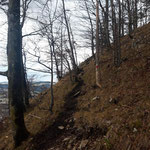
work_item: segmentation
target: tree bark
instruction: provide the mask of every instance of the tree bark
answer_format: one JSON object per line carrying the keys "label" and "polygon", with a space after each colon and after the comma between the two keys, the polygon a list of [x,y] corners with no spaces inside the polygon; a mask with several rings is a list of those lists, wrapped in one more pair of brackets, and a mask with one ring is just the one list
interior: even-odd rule
{"label": "tree bark", "polygon": [[106,0],[106,7],[105,20],[106,24],[105,22],[106,27],[105,31],[106,29],[106,37],[107,45],[107,49],[111,48],[110,47],[109,33],[109,17],[108,19],[109,13],[109,0]]}
{"label": "tree bark", "polygon": [[[60,73],[61,79],[63,76],[63,27],[61,22],[61,34],[60,47],[61,52],[60,53],[60,57],[61,61],[59,62],[61,62],[61,66],[60,71],[61,69]],[[62,17],[62,21],[63,23],[63,19]]]}
{"label": "tree bark", "polygon": [[[121,5],[119,11],[119,22],[115,21],[117,20],[116,18],[116,14],[114,6],[114,2],[115,1],[111,0],[111,4],[112,18],[112,29],[113,33],[114,47],[114,62],[115,66],[119,66],[121,61],[121,53],[120,40],[121,28],[120,24],[121,16],[121,11],[120,13],[121,9]],[[120,0],[117,1],[120,3]]]}
{"label": "tree bark", "polygon": [[22,83],[23,78],[22,75],[22,65],[21,61],[22,55],[21,50],[21,35],[20,16],[20,0],[9,0],[8,20],[8,41],[7,45],[8,63],[8,85],[9,83],[8,90],[8,96],[10,104],[10,115],[12,123],[13,134],[14,142],[15,147],[19,146],[23,140],[25,140],[28,136],[28,132],[25,126],[24,119],[24,107],[23,102]]}
{"label": "tree bark", "polygon": [[51,48],[50,46],[51,56],[51,88],[50,89],[51,93],[50,91],[51,95],[51,99],[50,108],[49,109],[52,114],[53,110],[54,102],[53,87],[53,54],[54,48],[54,44],[53,42]]}
{"label": "tree bark", "polygon": [[52,114],[53,112],[54,101],[53,88],[53,55],[55,50],[54,43],[53,31],[53,27],[51,24],[51,27],[50,32],[52,37],[51,38],[50,40],[48,36],[47,39],[48,37],[48,41],[50,49],[50,53],[51,57],[50,55],[51,59],[51,83],[50,92],[51,96],[50,105],[49,109]]}
{"label": "tree bark", "polygon": [[104,38],[103,42],[104,40],[104,43],[105,47],[106,45],[107,51],[110,47],[109,32],[109,17],[108,19],[109,13],[109,0],[105,0],[106,6],[105,4],[106,9],[104,9],[104,7],[102,5],[101,1],[99,0],[99,3],[101,8],[104,15],[103,17],[104,19],[103,18],[104,30],[104,36],[103,34]]}
{"label": "tree bark", "polygon": [[[25,99],[24,102],[27,108],[28,107],[30,106],[29,99],[31,96],[30,90],[29,87],[29,83],[27,77],[26,64],[26,56],[25,51],[22,56],[24,56],[24,61],[23,68],[23,72],[24,78],[23,76],[24,80],[24,86],[23,84],[24,88],[24,94],[25,92],[24,96],[25,94],[24,99]],[[23,64],[23,59],[22,62]]]}
{"label": "tree bark", "polygon": [[117,37],[117,48],[116,46],[117,52],[117,66],[120,66],[121,62],[121,45],[120,41],[121,37],[121,22],[122,24],[121,17],[121,12],[122,12],[121,8],[121,4],[120,0],[118,0],[119,8],[119,20],[117,24],[118,24],[117,27],[118,27],[117,30],[118,28],[117,32],[118,30],[117,34],[118,32]]}
{"label": "tree bark", "polygon": [[133,24],[135,30],[138,26],[138,17],[137,13],[138,9],[137,7],[138,1],[136,0],[134,2],[134,20],[133,18],[134,23]]}
{"label": "tree bark", "polygon": [[121,10],[122,8],[121,17],[121,35],[123,38],[124,34],[124,13],[125,7],[124,9],[124,4],[123,0],[122,1]]}
{"label": "tree bark", "polygon": [[96,85],[100,88],[101,88],[100,81],[100,74],[99,59],[99,51],[100,47],[99,44],[100,46],[99,39],[99,1],[97,0],[96,3]]}
{"label": "tree bark", "polygon": [[75,82],[77,79],[77,71],[78,69],[75,59],[74,51],[71,39],[69,26],[66,14],[65,4],[64,0],[62,0],[63,8],[64,17],[66,25],[68,37],[69,43],[71,54],[71,60],[74,72],[75,72]]}
{"label": "tree bark", "polygon": [[94,29],[92,19],[90,14],[89,9],[87,5],[87,1],[85,0],[84,1],[86,9],[86,10],[90,24],[91,34],[91,49],[92,55],[95,61],[94,47]]}
{"label": "tree bark", "polygon": [[20,57],[21,61],[22,68],[21,66],[22,78],[23,78],[22,81],[22,85],[23,99],[24,107],[25,105],[24,109],[26,112],[26,107],[29,107],[29,93],[28,89],[27,84],[26,72],[25,67],[23,63],[23,59],[22,56],[23,58],[22,47],[22,38],[23,40],[22,35],[22,27],[23,27],[21,24],[21,33],[20,31],[21,35],[20,33],[21,41],[20,43],[21,47],[20,45],[21,49],[21,54],[20,56],[21,58]]}
{"label": "tree bark", "polygon": [[131,6],[131,1],[129,0],[127,0],[127,4],[128,14],[128,21],[129,19],[128,24],[128,30],[130,36],[132,32],[132,27],[133,23],[132,25],[132,19]]}

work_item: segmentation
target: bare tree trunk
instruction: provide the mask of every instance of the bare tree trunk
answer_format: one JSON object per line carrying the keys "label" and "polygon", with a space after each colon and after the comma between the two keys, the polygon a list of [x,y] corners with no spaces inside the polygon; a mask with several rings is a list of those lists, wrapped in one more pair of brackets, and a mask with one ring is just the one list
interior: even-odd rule
{"label": "bare tree trunk", "polygon": [[131,1],[129,0],[127,0],[127,4],[128,12],[128,30],[130,36],[132,32],[132,19],[131,6]]}
{"label": "bare tree trunk", "polygon": [[[120,24],[121,18],[121,8],[120,6],[119,12],[119,16],[120,20],[119,18],[120,21],[117,23],[116,19],[116,15],[114,7],[114,1],[112,0],[111,1],[112,17],[112,28],[113,32],[114,46],[114,64],[117,66],[119,66],[121,62],[121,51],[120,42],[121,26],[117,24],[119,24]],[[120,3],[120,0],[117,1]]]}
{"label": "bare tree trunk", "polygon": [[109,0],[105,0],[106,6],[105,5],[106,9],[104,9],[104,7],[102,5],[101,1],[99,0],[99,3],[101,8],[104,15],[103,23],[104,25],[104,34],[102,33],[103,34],[102,37],[104,36],[105,37],[103,41],[104,41],[105,45],[107,47],[107,51],[108,50],[110,46],[109,33],[109,17],[108,19],[109,15]]}
{"label": "bare tree trunk", "polygon": [[50,106],[49,110],[50,108],[50,112],[53,112],[54,99],[53,90],[53,55],[54,47],[54,43],[52,43],[52,47],[50,47],[51,52],[50,50],[51,54],[51,88],[50,89],[51,93],[50,91],[51,95],[51,101]]}
{"label": "bare tree trunk", "polygon": [[122,21],[121,16],[121,12],[122,12],[121,8],[121,4],[120,0],[118,0],[119,8],[119,17],[118,26],[118,30],[117,34],[118,32],[117,39],[117,66],[120,66],[121,62],[121,45],[120,41],[121,37],[121,26],[122,22],[121,19]]}
{"label": "bare tree trunk", "polygon": [[67,31],[69,42],[71,54],[71,57],[72,61],[71,59],[72,63],[73,69],[75,73],[75,81],[77,77],[77,70],[78,70],[75,59],[73,46],[72,43],[71,39],[69,26],[66,14],[65,4],[64,0],[62,0],[63,8],[64,17],[66,25]]}
{"label": "bare tree trunk", "polygon": [[121,19],[121,35],[123,38],[124,34],[124,4],[123,0],[122,1],[122,6],[121,10],[122,8]]}
{"label": "bare tree trunk", "polygon": [[55,50],[54,43],[53,31],[53,27],[51,23],[51,27],[50,31],[51,35],[51,39],[48,38],[50,37],[47,37],[50,49],[51,61],[51,85],[50,90],[51,96],[50,105],[49,109],[52,114],[53,110],[54,102],[53,87],[53,55]]}
{"label": "bare tree trunk", "polygon": [[[60,57],[61,61],[61,70],[60,75],[61,73],[61,79],[63,76],[63,35],[62,31],[63,33],[62,25],[61,23],[61,39],[60,43],[61,41],[60,45],[61,55],[60,54],[61,59]],[[63,20],[62,21],[63,23]]]}
{"label": "bare tree trunk", "polygon": [[[21,52],[21,56],[22,70],[22,75],[23,79],[22,83],[23,97],[23,101],[26,107],[29,107],[29,100],[30,94],[27,83],[28,82],[27,80],[27,76],[26,69],[23,63],[23,54],[22,49],[23,51],[22,47],[23,41],[22,30],[27,16],[25,15],[27,15],[27,11],[32,0],[23,0],[22,3],[22,12],[23,10],[22,15],[22,19],[20,23],[21,31],[21,40],[20,45],[21,43],[21,50],[22,48]],[[24,54],[25,62],[25,66],[26,64],[26,59]],[[26,111],[26,108],[25,109]]]}
{"label": "bare tree trunk", "polygon": [[24,88],[25,95],[24,93],[25,96],[24,97],[25,101],[24,102],[27,108],[28,107],[30,106],[29,99],[31,97],[31,93],[30,92],[28,80],[27,76],[26,65],[26,56],[25,51],[23,54],[24,58],[24,62],[23,67],[24,71],[23,69],[24,81],[24,86],[23,84]]}
{"label": "bare tree trunk", "polygon": [[96,85],[100,88],[101,88],[100,81],[100,74],[99,59],[99,51],[100,49],[99,44],[100,46],[99,41],[99,1],[97,0],[96,3]]}
{"label": "bare tree trunk", "polygon": [[64,58],[68,66],[69,73],[70,79],[73,83],[73,77],[71,69],[70,64],[67,58],[65,56]]}
{"label": "bare tree trunk", "polygon": [[93,24],[89,10],[89,8],[88,8],[86,0],[84,0],[85,5],[88,17],[90,23],[91,33],[91,49],[92,55],[95,61],[94,47],[94,29]]}
{"label": "bare tree trunk", "polygon": [[75,59],[76,65],[78,64],[77,61],[78,63],[77,55],[77,51],[76,50],[74,37],[73,33],[70,22],[68,25],[69,25],[70,33],[70,34],[72,38],[71,42],[72,40],[72,45]]}
{"label": "bare tree trunk", "polygon": [[[114,8],[114,2],[115,1],[111,0],[111,4],[112,18],[112,26],[113,38],[114,46],[114,50],[116,47],[116,32],[117,34],[116,29],[116,16]],[[116,56],[115,52],[117,51],[115,49],[114,51],[114,57]],[[114,60],[114,64],[116,60],[115,61],[115,57]]]}
{"label": "bare tree trunk", "polygon": [[25,126],[24,119],[24,113],[23,115],[24,109],[22,87],[22,83],[23,79],[22,74],[22,64],[21,59],[22,55],[21,50],[21,35],[20,16],[20,0],[9,0],[8,20],[8,41],[7,45],[8,63],[8,85],[9,83],[8,92],[8,96],[10,104],[10,115],[12,122],[13,135],[15,147],[19,146],[23,140],[25,140],[28,136],[28,132]]}
{"label": "bare tree trunk", "polygon": [[105,28],[106,32],[106,36],[107,44],[107,48],[108,50],[110,46],[109,33],[109,17],[108,19],[109,13],[109,0],[106,0],[106,8],[105,21],[106,23],[105,24],[106,28],[105,26],[106,30]]}
{"label": "bare tree trunk", "polygon": [[138,25],[137,21],[138,22],[137,10],[138,12],[137,5],[138,1],[136,0],[134,2],[134,20],[133,18],[134,23],[133,24],[135,30],[138,26],[137,23]]}
{"label": "bare tree trunk", "polygon": [[[51,45],[53,49],[52,53],[53,52],[54,59],[55,61],[56,71],[58,82],[61,78],[61,77],[59,69],[58,62],[55,49],[54,37],[53,32],[53,24],[51,20],[50,31],[51,29]],[[49,38],[48,36],[47,38]],[[49,44],[50,44],[50,43],[49,42]]]}
{"label": "bare tree trunk", "polygon": [[23,96],[23,100],[24,106],[27,106],[25,107],[24,107],[24,111],[26,111],[26,107],[29,107],[29,93],[27,87],[26,72],[25,68],[24,67],[23,60],[22,56],[23,58],[22,47],[22,25],[21,27],[21,36],[20,34],[21,40],[20,44],[21,50],[21,54],[20,58],[21,56],[20,60],[21,58],[22,71],[21,69],[22,75],[22,79],[23,77],[22,84],[22,88]]}

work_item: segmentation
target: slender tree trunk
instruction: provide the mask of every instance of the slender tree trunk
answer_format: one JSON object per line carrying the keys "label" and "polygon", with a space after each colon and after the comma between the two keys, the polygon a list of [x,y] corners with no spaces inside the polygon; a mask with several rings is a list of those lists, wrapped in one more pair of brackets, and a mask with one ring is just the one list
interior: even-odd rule
{"label": "slender tree trunk", "polygon": [[65,4],[64,0],[62,0],[63,8],[64,17],[66,25],[68,37],[69,43],[71,53],[71,57],[72,61],[71,59],[72,63],[73,69],[75,73],[75,82],[77,79],[77,72],[78,68],[75,60],[74,51],[71,39],[69,26],[66,14]]}
{"label": "slender tree trunk", "polygon": [[[119,66],[121,62],[121,53],[120,42],[120,38],[121,26],[117,24],[121,24],[120,23],[120,21],[117,23],[116,19],[116,15],[114,7],[114,2],[115,1],[111,0],[112,17],[112,27],[113,33],[114,47],[114,64],[117,66]],[[119,15],[120,17],[121,15],[121,14],[119,11]],[[119,2],[121,1],[119,0],[118,0]],[[119,10],[121,11],[120,8]],[[120,19],[121,21],[121,19],[119,16]]]}
{"label": "slender tree trunk", "polygon": [[[54,38],[53,33],[53,25],[51,21],[51,30],[50,28],[51,32],[51,40],[53,51],[54,59],[55,61],[56,71],[58,82],[61,78],[59,69],[58,62],[55,50]],[[52,63],[51,65],[53,65]],[[48,38],[49,38],[49,37],[48,36]]]}
{"label": "slender tree trunk", "polygon": [[50,92],[51,90],[50,94],[51,92],[51,98],[50,109],[49,107],[51,113],[52,112],[53,112],[54,101],[53,88],[53,53],[54,49],[52,48],[54,48],[52,44],[51,51],[51,85]]}
{"label": "slender tree trunk", "polygon": [[102,5],[101,0],[99,0],[99,3],[102,10],[103,21],[104,29],[103,28],[101,24],[100,23],[101,28],[100,26],[100,31],[103,32],[99,35],[101,35],[102,44],[104,44],[104,47],[105,45],[108,51],[110,46],[109,33],[109,0],[105,0],[106,6],[105,4],[106,9],[104,9],[104,7]]}
{"label": "slender tree trunk", "polygon": [[69,73],[70,79],[73,83],[73,77],[70,64],[67,58],[65,56],[64,58],[68,66]]}
{"label": "slender tree trunk", "polygon": [[143,22],[142,9],[143,5],[142,7],[142,4],[141,0],[140,1],[140,26],[144,25],[142,24]]}
{"label": "slender tree trunk", "polygon": [[23,90],[24,94],[24,103],[26,107],[29,107],[30,106],[29,101],[30,94],[27,83],[26,72],[24,68],[23,71],[24,69],[23,76],[24,74],[23,79],[24,84],[23,82],[24,92]]}
{"label": "slender tree trunk", "polygon": [[89,10],[89,8],[88,8],[86,0],[84,0],[85,5],[88,17],[90,23],[91,33],[91,49],[92,55],[95,61],[94,47],[94,29],[93,24]]}
{"label": "slender tree trunk", "polygon": [[99,51],[100,49],[99,44],[100,46],[99,41],[99,1],[97,0],[96,3],[96,85],[100,88],[101,88],[100,81],[100,73],[99,58]]}
{"label": "slender tree trunk", "polygon": [[121,34],[121,26],[122,22],[121,19],[122,21],[121,17],[122,12],[121,14],[122,11],[121,8],[121,4],[120,0],[118,0],[119,10],[119,15],[118,28],[118,36],[120,40]]}
{"label": "slender tree trunk", "polygon": [[123,38],[124,34],[124,4],[123,0],[122,1],[122,11],[121,16],[122,14],[121,19],[121,32],[122,30],[121,35]]}
{"label": "slender tree trunk", "polygon": [[[25,101],[24,102],[26,107],[29,107],[30,106],[29,99],[31,96],[30,89],[29,88],[29,84],[27,76],[26,65],[26,54],[25,53],[23,54],[24,58],[23,70],[24,80],[24,86],[23,84],[25,91],[24,89],[25,94],[25,98],[24,96]],[[22,60],[22,62],[23,62],[23,61]]]}
{"label": "slender tree trunk", "polygon": [[112,18],[112,29],[113,35],[114,49],[114,63],[115,65],[117,61],[116,58],[117,60],[116,55],[116,48],[115,50],[116,46],[116,36],[117,38],[116,33],[117,35],[116,26],[116,16],[114,8],[114,2],[115,1],[111,0],[111,4]]}
{"label": "slender tree trunk", "polygon": [[22,74],[22,64],[21,59],[22,55],[21,50],[21,35],[20,16],[20,0],[9,0],[8,20],[8,41],[7,45],[8,63],[8,85],[9,83],[8,92],[8,96],[10,104],[10,115],[12,123],[13,135],[15,147],[19,146],[23,140],[25,140],[28,136],[28,132],[25,126],[24,119],[24,106],[23,102],[22,83],[23,79]]}
{"label": "slender tree trunk", "polygon": [[24,67],[23,60],[22,55],[23,57],[22,48],[22,25],[21,27],[21,31],[20,34],[21,32],[20,38],[21,36],[20,48],[21,46],[21,57],[20,55],[21,59],[20,57],[21,61],[22,68],[21,72],[22,70],[22,76],[23,80],[22,81],[22,85],[23,99],[24,107],[25,105],[24,109],[26,112],[26,107],[29,107],[29,93],[27,88],[27,84],[26,81],[27,83],[26,78],[26,71]]}
{"label": "slender tree trunk", "polygon": [[53,53],[54,55],[55,64],[56,68],[56,72],[58,81],[62,80],[61,79],[61,77],[59,69],[58,62],[55,50]]}
{"label": "slender tree trunk", "polygon": [[137,10],[138,12],[137,5],[138,1],[136,0],[134,2],[134,17],[133,21],[134,19],[134,24],[133,25],[135,30],[137,27],[138,27],[137,23],[138,25],[138,21]]}
{"label": "slender tree trunk", "polygon": [[76,64],[76,66],[78,61],[77,57],[77,53],[75,45],[74,41],[75,43],[73,32],[71,26],[71,25],[72,24],[68,23],[70,31],[70,34],[72,38],[71,40],[72,42],[73,51],[75,59]]}
{"label": "slender tree trunk", "polygon": [[104,30],[102,26],[102,23],[99,18],[99,25],[98,23],[99,29],[99,34],[98,32],[99,36],[98,39],[99,37],[99,51],[102,55],[103,54],[103,50],[105,43],[105,38],[106,40]]}
{"label": "slender tree trunk", "polygon": [[121,62],[121,45],[120,41],[121,37],[121,23],[122,23],[121,19],[122,21],[121,16],[122,11],[121,8],[121,4],[120,0],[118,0],[119,8],[119,15],[118,28],[117,41],[117,66],[120,66]]}
{"label": "slender tree trunk", "polygon": [[106,29],[106,36],[107,44],[107,48],[108,50],[110,46],[109,33],[109,16],[108,18],[109,14],[109,0],[106,0],[106,12],[105,17],[106,27],[105,31]]}
{"label": "slender tree trunk", "polygon": [[[63,35],[62,31],[63,33],[62,24],[61,27],[61,42],[60,40],[61,44],[60,42],[61,53],[60,57],[61,61],[61,70],[60,75],[61,73],[61,79],[63,76]],[[62,21],[63,21],[63,20],[62,19]]]}
{"label": "slender tree trunk", "polygon": [[128,31],[130,36],[132,32],[132,27],[133,23],[132,25],[132,19],[131,6],[131,1],[129,0],[127,0],[128,14]]}
{"label": "slender tree trunk", "polygon": [[51,83],[50,92],[51,96],[50,105],[49,109],[52,114],[53,110],[54,102],[53,87],[53,55],[55,50],[54,43],[53,31],[53,27],[51,24],[51,36],[52,36],[50,40],[49,37],[47,37],[48,39],[50,49],[51,61]]}

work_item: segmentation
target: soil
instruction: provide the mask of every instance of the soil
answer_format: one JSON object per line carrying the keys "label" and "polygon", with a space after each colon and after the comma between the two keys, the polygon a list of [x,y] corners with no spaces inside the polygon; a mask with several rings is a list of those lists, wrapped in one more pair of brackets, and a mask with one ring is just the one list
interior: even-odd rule
{"label": "soil", "polygon": [[[32,149],[41,150],[46,150],[52,148],[57,149],[57,147],[59,148],[61,144],[61,150],[66,149],[65,145],[62,145],[62,141],[63,141],[65,137],[69,137],[73,135],[76,131],[76,128],[74,128],[74,121],[73,114],[76,110],[77,101],[76,100],[77,96],[80,96],[78,95],[76,96],[75,94],[80,91],[80,87],[82,86],[83,82],[82,80],[79,80],[77,85],[74,88],[65,98],[64,111],[59,114],[54,123],[42,132],[36,135],[32,142],[31,140],[31,144],[29,147],[30,150]],[[64,129],[59,129],[59,127],[61,127]],[[49,141],[48,143],[46,142]],[[41,140],[42,139],[44,140]]]}

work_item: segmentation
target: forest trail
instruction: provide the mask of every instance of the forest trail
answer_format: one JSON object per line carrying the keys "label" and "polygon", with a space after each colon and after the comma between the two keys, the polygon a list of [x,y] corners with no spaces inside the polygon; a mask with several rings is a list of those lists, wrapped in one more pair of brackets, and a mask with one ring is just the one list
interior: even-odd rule
{"label": "forest trail", "polygon": [[[46,149],[56,150],[56,149],[61,147],[61,150],[66,149],[66,146],[71,146],[64,144],[68,141],[73,140],[80,140],[80,134],[74,126],[74,121],[73,114],[76,110],[77,100],[76,100],[77,98],[80,94],[80,89],[82,86],[84,84],[82,79],[80,79],[77,84],[70,93],[68,93],[67,97],[66,95],[64,107],[64,111],[59,114],[54,123],[42,132],[36,136],[32,142],[31,142],[33,146],[32,146],[28,149],[43,150],[48,150]],[[78,136],[74,136],[77,134],[78,134]],[[42,139],[44,140],[41,140]]]}

